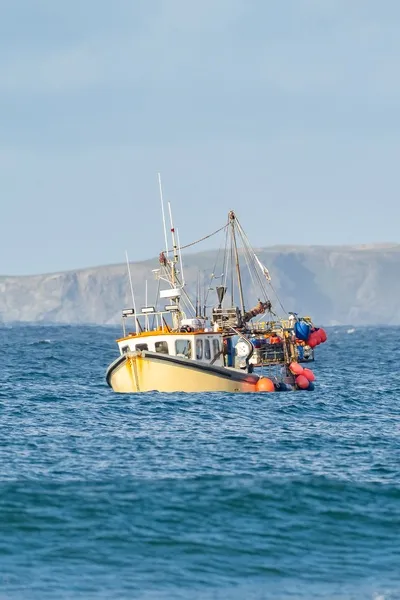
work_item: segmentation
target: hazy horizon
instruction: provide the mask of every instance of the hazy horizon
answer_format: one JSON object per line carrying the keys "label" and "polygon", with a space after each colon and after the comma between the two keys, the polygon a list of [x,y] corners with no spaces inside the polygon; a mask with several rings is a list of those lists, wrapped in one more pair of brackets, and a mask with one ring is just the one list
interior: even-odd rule
{"label": "hazy horizon", "polygon": [[[276,251],[280,253],[296,251],[300,252],[306,250],[319,249],[327,251],[332,250],[343,251],[347,250],[361,252],[370,250],[377,251],[382,250],[397,249],[400,253],[400,243],[394,242],[383,242],[385,243],[357,244],[278,244],[268,246],[264,246],[253,247],[254,252]],[[126,266],[126,258],[124,255],[119,261],[100,264],[85,265],[77,267],[73,266],[69,268],[61,270],[14,274],[10,273],[0,273],[0,278],[5,277],[30,277],[55,275],[61,273],[75,272],[88,270],[122,266]],[[183,263],[190,261],[190,257],[194,255],[201,255],[210,254],[216,256],[219,251],[218,247],[210,247],[203,250],[201,246],[196,249],[190,249],[183,254]],[[151,263],[158,261],[159,253],[140,259],[135,259],[135,257],[128,256],[130,265],[139,264]],[[243,253],[243,248],[239,246],[239,254]]]}
{"label": "hazy horizon", "polygon": [[[400,92],[397,70],[400,47],[400,5],[392,0],[380,6],[371,0],[324,0],[288,0],[284,5],[265,0],[208,0],[196,5],[180,0],[116,1],[111,5],[103,0],[71,1],[66,5],[47,0],[32,0],[29,4],[16,2],[3,5],[0,26],[0,127],[0,187],[3,207],[0,229],[0,274],[15,276],[57,272],[123,263],[126,248],[132,261],[151,260],[164,245],[157,176],[161,171],[165,201],[171,200],[182,246],[222,226],[231,207],[236,210],[253,246],[398,244],[397,159],[400,149],[398,104]],[[199,250],[214,249],[212,237]]]}

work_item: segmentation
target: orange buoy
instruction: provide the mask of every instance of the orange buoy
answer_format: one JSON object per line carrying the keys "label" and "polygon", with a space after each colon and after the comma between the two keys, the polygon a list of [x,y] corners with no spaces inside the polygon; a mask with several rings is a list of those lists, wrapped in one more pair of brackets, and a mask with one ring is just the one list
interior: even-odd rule
{"label": "orange buoy", "polygon": [[296,375],[300,375],[302,374],[304,369],[303,368],[300,364],[294,361],[290,363],[289,368],[292,374]]}
{"label": "orange buoy", "polygon": [[304,390],[308,389],[308,388],[310,384],[309,380],[303,375],[298,375],[296,378],[296,385],[297,385],[299,389],[304,389]]}
{"label": "orange buoy", "polygon": [[274,392],[275,388],[274,384],[272,380],[266,377],[260,377],[256,384],[256,392]]}
{"label": "orange buoy", "polygon": [[316,379],[314,374],[312,370],[304,367],[302,375],[304,375],[307,379],[309,382],[313,382]]}

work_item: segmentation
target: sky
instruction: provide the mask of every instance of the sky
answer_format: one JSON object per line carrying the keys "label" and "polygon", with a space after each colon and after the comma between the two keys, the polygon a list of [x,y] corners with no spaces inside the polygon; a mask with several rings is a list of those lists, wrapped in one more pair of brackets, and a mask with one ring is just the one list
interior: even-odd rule
{"label": "sky", "polygon": [[[222,226],[230,208],[236,211],[254,247],[282,244],[347,244],[400,242],[398,189],[400,146],[400,2],[396,0],[221,0],[67,0],[0,0],[0,275],[17,275],[50,272],[123,262],[126,249],[132,261],[155,257],[164,245],[157,175],[161,173],[165,200],[171,202],[182,245],[197,239]],[[213,238],[193,249],[201,250],[216,247]]]}

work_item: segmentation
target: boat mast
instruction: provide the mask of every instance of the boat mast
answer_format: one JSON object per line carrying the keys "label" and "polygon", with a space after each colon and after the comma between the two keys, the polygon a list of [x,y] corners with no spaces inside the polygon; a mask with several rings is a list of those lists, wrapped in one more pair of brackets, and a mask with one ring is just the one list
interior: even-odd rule
{"label": "boat mast", "polygon": [[[145,306],[148,307],[148,282],[146,278],[145,285]],[[146,315],[145,322],[146,330],[149,331],[149,318],[147,314]]]}
{"label": "boat mast", "polygon": [[201,316],[201,309],[200,290],[200,274],[199,269],[197,275],[196,295],[196,311],[195,316],[197,317]]}
{"label": "boat mast", "polygon": [[176,244],[175,229],[173,223],[171,205],[168,201],[168,207],[170,220],[171,232],[173,248],[173,258],[171,264],[172,284],[173,288],[176,284],[176,265],[179,259],[177,243]]}
{"label": "boat mast", "polygon": [[180,240],[179,234],[179,230],[177,228],[177,237],[178,247],[180,266],[181,284],[183,289],[185,286],[185,280],[183,266],[182,256]]}
{"label": "boat mast", "polygon": [[241,277],[239,260],[238,251],[235,232],[235,216],[234,211],[230,211],[229,216],[229,220],[231,227],[231,231],[234,251],[238,283],[242,315],[244,315],[245,311],[243,292]]}
{"label": "boat mast", "polygon": [[[234,250],[233,243],[231,243],[230,252],[230,261],[231,281],[231,302],[232,308],[233,308],[235,304],[234,299]],[[231,238],[232,236],[232,227],[231,229]]]}
{"label": "boat mast", "polygon": [[[162,213],[164,235],[165,239],[165,252],[161,252],[160,257],[160,263],[165,268],[166,274],[166,279],[161,275],[159,275],[159,279],[163,279],[167,281],[173,290],[178,287],[181,288],[183,287],[179,280],[176,266],[179,260],[178,246],[175,233],[175,229],[173,223],[171,205],[168,201],[168,207],[170,223],[170,229],[172,237],[173,253],[172,259],[169,256],[166,222],[160,172],[158,176],[159,189]],[[179,297],[181,292],[177,292],[176,297],[170,297],[170,301],[171,305],[176,304],[176,310],[173,310],[171,315],[174,327],[176,329],[179,325],[181,317],[180,301]]]}
{"label": "boat mast", "polygon": [[139,333],[139,326],[137,314],[136,309],[136,305],[134,292],[131,273],[129,259],[127,250],[125,251],[127,267],[131,293],[133,307],[134,313],[135,329],[135,333]]}
{"label": "boat mast", "polygon": [[164,235],[165,243],[165,249],[166,255],[168,258],[168,244],[167,237],[166,224],[164,208],[163,194],[162,189],[161,179],[161,175],[162,174],[158,173],[158,177],[159,189],[161,205],[163,224]]}
{"label": "boat mast", "polygon": [[[182,285],[178,278],[176,266],[179,260],[178,248],[173,221],[172,214],[171,204],[172,203],[168,202],[168,207],[170,223],[170,228],[172,240],[173,250],[173,255],[172,260],[168,260],[171,268],[171,287],[174,288],[178,286],[182,289]],[[180,297],[178,296],[170,301],[174,300],[174,301],[178,308],[178,310],[172,313],[172,317],[174,328],[178,328],[180,324],[181,316],[180,301]]]}

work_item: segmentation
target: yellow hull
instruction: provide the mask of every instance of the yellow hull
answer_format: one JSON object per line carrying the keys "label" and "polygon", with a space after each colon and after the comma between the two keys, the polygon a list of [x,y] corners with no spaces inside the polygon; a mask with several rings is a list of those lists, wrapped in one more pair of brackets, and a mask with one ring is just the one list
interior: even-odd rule
{"label": "yellow hull", "polygon": [[128,393],[156,391],[163,392],[187,392],[191,393],[206,392],[256,392],[256,386],[259,376],[224,367],[217,367],[191,360],[144,351],[124,354],[111,364],[106,375],[107,382],[115,392]]}

